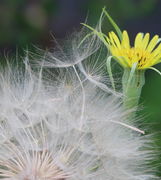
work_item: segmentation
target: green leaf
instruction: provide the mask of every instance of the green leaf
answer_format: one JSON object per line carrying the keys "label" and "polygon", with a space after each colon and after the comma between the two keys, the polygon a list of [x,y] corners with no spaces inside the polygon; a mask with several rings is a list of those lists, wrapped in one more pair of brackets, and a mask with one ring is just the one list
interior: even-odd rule
{"label": "green leaf", "polygon": [[122,37],[122,32],[118,26],[109,14],[105,9],[105,8],[104,6],[103,11],[104,13],[109,20],[112,25],[116,31],[121,41]]}
{"label": "green leaf", "polygon": [[108,42],[107,44],[106,38],[107,36],[101,32],[99,32],[95,29],[88,25],[83,23],[80,23],[89,29],[93,31],[93,34],[94,32],[107,47],[108,47]]}
{"label": "green leaf", "polygon": [[156,72],[160,75],[161,75],[161,71],[160,71],[157,69],[153,67],[149,67],[148,69],[154,70]]}

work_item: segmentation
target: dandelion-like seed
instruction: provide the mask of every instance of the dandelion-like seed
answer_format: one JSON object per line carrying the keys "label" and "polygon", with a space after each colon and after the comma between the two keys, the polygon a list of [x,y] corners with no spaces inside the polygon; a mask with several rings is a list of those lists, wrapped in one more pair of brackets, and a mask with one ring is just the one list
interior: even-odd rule
{"label": "dandelion-like seed", "polygon": [[0,160],[0,165],[4,168],[0,170],[1,176],[1,177],[11,179],[34,180],[64,180],[67,176],[54,162],[53,158],[51,154],[45,150],[39,151],[34,151],[28,152],[25,154],[22,153],[24,152],[16,147],[11,147],[14,154],[14,158],[9,159],[4,161]]}
{"label": "dandelion-like seed", "polygon": [[132,68],[133,64],[136,63],[137,63],[137,69],[146,69],[157,64],[161,62],[161,44],[159,44],[160,40],[158,35],[155,35],[150,41],[150,35],[151,34],[147,33],[144,35],[143,33],[139,33],[137,34],[135,40],[133,48],[130,44],[129,36],[128,35],[127,31],[123,31],[122,35],[122,39],[119,39],[117,35],[113,32],[111,32],[109,33],[109,37],[106,38],[109,45],[109,48],[112,54],[118,61],[123,67],[128,68]]}

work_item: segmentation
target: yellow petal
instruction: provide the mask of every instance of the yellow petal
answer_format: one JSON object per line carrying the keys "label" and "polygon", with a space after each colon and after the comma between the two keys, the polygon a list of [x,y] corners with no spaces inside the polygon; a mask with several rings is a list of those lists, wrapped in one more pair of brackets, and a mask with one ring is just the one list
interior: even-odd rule
{"label": "yellow petal", "polygon": [[121,46],[120,41],[117,36],[114,32],[111,32],[111,35],[117,47],[120,48]]}
{"label": "yellow petal", "polygon": [[150,52],[154,49],[157,44],[157,42],[159,38],[158,34],[157,36],[156,34],[150,42],[146,50]]}
{"label": "yellow petal", "polygon": [[151,53],[152,58],[153,58],[158,55],[161,55],[161,42],[158,47]]}
{"label": "yellow petal", "polygon": [[112,45],[112,46],[117,47],[113,39],[113,37],[111,33],[112,32],[109,32],[109,36],[110,42]]}
{"label": "yellow petal", "polygon": [[138,33],[136,36],[134,46],[136,48],[142,47],[142,40],[143,34],[142,33]]}
{"label": "yellow petal", "polygon": [[142,48],[145,50],[149,42],[150,34],[148,33],[146,33],[142,41]]}
{"label": "yellow petal", "polygon": [[110,40],[106,35],[106,40],[108,44],[110,44]]}
{"label": "yellow petal", "polygon": [[126,48],[130,48],[130,44],[129,37],[127,31],[123,31],[122,37],[123,36],[122,42],[122,46]]}
{"label": "yellow petal", "polygon": [[118,61],[120,64],[121,65],[126,68],[129,67],[130,67],[129,60],[125,57],[117,57]]}
{"label": "yellow petal", "polygon": [[155,56],[151,62],[151,66],[152,66],[156,64],[160,63],[161,58],[161,54],[157,54],[159,55]]}

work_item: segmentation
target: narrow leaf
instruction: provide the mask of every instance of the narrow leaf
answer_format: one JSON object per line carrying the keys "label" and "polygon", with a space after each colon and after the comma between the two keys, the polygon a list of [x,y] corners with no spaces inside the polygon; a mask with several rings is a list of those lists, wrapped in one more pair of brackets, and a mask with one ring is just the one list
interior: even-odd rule
{"label": "narrow leaf", "polygon": [[106,16],[109,20],[112,25],[116,31],[121,41],[122,37],[122,32],[119,27],[114,21],[109,14],[105,9],[104,7],[103,10],[103,11]]}

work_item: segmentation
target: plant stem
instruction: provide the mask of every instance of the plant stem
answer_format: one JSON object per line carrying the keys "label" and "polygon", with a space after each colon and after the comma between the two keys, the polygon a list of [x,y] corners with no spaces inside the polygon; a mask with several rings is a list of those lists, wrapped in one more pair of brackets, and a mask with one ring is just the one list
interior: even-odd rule
{"label": "plant stem", "polygon": [[123,103],[125,110],[130,109],[134,110],[129,116],[130,119],[135,117],[135,111],[139,102],[140,97],[142,88],[145,83],[145,75],[144,77],[145,71],[143,70],[136,70],[132,76],[131,80],[129,82],[130,72],[131,74],[131,69],[125,68],[124,71],[123,77],[122,77],[123,95]]}

